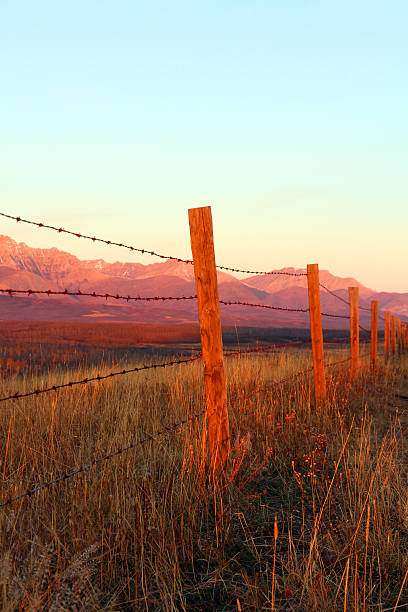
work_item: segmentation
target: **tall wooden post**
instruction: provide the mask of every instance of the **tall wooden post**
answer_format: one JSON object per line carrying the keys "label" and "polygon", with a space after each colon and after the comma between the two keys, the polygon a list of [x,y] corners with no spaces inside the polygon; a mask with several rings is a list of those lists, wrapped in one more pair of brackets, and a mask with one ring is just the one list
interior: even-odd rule
{"label": "tall wooden post", "polygon": [[401,351],[401,322],[399,318],[397,316],[396,321],[397,339],[397,348],[399,354]]}
{"label": "tall wooden post", "polygon": [[406,347],[406,324],[405,322],[401,322],[401,352],[404,353],[405,353]]}
{"label": "tall wooden post", "polygon": [[308,293],[309,299],[309,310],[311,331],[313,362],[315,401],[318,403],[326,399],[326,382],[324,366],[324,358],[323,337],[320,302],[319,271],[318,264],[307,264]]}
{"label": "tall wooden post", "polygon": [[198,309],[204,370],[208,434],[212,474],[217,475],[227,464],[230,447],[229,425],[226,395],[226,380],[224,364],[217,277],[214,247],[211,207],[201,207],[188,210],[192,253],[194,264],[194,270],[198,302]]}
{"label": "tall wooden post", "polygon": [[358,305],[359,291],[358,287],[349,287],[348,292],[349,292],[350,310],[350,334],[351,356],[351,378],[355,378],[359,365],[359,314]]}
{"label": "tall wooden post", "polygon": [[378,312],[378,302],[374,300],[371,303],[371,365],[373,369],[376,367],[377,357],[377,340],[378,334],[377,330]]}
{"label": "tall wooden post", "polygon": [[385,315],[384,337],[384,352],[386,357],[388,357],[390,352],[390,312],[386,310]]}
{"label": "tall wooden post", "polygon": [[391,350],[394,355],[396,351],[396,337],[395,320],[395,316],[393,315],[391,315]]}

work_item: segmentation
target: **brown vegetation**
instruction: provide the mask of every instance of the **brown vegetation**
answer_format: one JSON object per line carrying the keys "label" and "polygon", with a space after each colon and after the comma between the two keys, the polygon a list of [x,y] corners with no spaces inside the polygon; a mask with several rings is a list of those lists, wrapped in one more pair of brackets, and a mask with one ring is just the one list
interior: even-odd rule
{"label": "brown vegetation", "polygon": [[[328,400],[318,411],[313,405],[309,377],[268,391],[254,392],[256,387],[310,366],[310,351],[227,360],[228,394],[253,394],[248,399],[230,404],[232,449],[228,475],[215,492],[205,480],[204,427],[202,420],[100,465],[87,473],[7,507],[0,512],[2,610],[272,610],[392,610],[395,605],[408,605],[404,586],[408,564],[407,475],[405,434],[408,363],[406,357],[380,364],[375,377],[364,365],[352,385],[342,366],[331,372],[328,381]],[[181,419],[202,407],[202,368],[199,362],[159,372],[126,376],[119,379],[3,405],[0,415],[0,434],[3,441],[1,500],[56,476]],[[84,376],[85,371],[58,371],[40,377],[2,377],[0,394]],[[337,351],[327,358],[340,358]]]}

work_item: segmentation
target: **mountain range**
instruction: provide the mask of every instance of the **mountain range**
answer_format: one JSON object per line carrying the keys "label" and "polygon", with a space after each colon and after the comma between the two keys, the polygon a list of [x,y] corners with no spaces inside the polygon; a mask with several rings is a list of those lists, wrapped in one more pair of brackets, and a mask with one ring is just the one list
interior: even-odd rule
{"label": "mountain range", "polygon": [[[193,265],[172,260],[145,265],[131,262],[110,263],[101,259],[81,260],[69,253],[54,248],[48,249],[32,248],[23,243],[18,243],[8,236],[0,235],[0,288],[22,290],[78,291],[149,297],[162,296],[190,296],[196,294]],[[127,302],[122,300],[66,296],[20,296],[0,295],[0,320],[62,321],[104,321],[148,323],[197,323],[196,300],[173,302]],[[269,306],[307,308],[308,302],[306,276],[256,275],[241,279],[219,270],[218,277],[220,300],[246,302]],[[275,327],[308,327],[308,313],[290,312],[243,306],[220,306],[223,325]],[[348,300],[347,287],[358,286],[361,306],[369,309],[372,298],[378,300],[380,310],[389,310],[405,318],[408,314],[408,293],[376,292],[364,286],[355,279],[338,277],[325,270],[320,270],[320,282],[338,297]],[[339,315],[348,315],[348,305],[322,289],[321,294],[321,311]],[[323,317],[323,326],[328,329],[349,327],[346,319]],[[360,325],[369,327],[370,315],[368,311],[360,310]],[[284,268],[280,272],[305,272],[301,269]]]}

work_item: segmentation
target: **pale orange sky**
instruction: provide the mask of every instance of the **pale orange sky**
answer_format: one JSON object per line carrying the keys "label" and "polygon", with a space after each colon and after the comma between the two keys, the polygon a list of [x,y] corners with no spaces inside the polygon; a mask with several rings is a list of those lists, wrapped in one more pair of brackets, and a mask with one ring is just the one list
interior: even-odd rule
{"label": "pale orange sky", "polygon": [[[217,259],[226,265],[266,269],[317,263],[337,275],[352,276],[375,290],[408,291],[407,262],[408,192],[407,170],[408,150],[408,95],[406,30],[408,3],[402,0],[357,2],[234,0],[133,2],[129,0],[99,3],[72,0],[68,2],[2,2],[0,26],[1,81],[0,210],[61,225],[171,254],[189,255],[187,208],[212,203],[214,215]],[[0,231],[33,246],[59,246],[84,258],[129,259],[129,253],[80,242],[0,221]]]}

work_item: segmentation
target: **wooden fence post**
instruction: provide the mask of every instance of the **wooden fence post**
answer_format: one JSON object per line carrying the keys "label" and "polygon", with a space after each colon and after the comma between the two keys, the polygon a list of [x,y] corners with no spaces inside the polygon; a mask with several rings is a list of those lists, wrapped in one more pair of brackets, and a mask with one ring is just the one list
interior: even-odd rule
{"label": "wooden fence post", "polygon": [[393,315],[391,315],[391,349],[393,354],[395,354],[396,350],[396,337],[395,320],[395,316]]}
{"label": "wooden fence post", "polygon": [[374,300],[371,303],[371,365],[373,369],[376,367],[377,357],[377,340],[378,334],[377,330],[378,308],[378,302]]}
{"label": "wooden fence post", "polygon": [[405,353],[406,347],[406,324],[405,322],[401,322],[401,349],[402,353]]}
{"label": "wooden fence post", "polygon": [[324,366],[324,359],[323,336],[321,316],[320,300],[319,271],[318,264],[307,264],[308,293],[309,299],[309,310],[311,331],[313,362],[315,401],[318,403],[325,400],[326,396],[326,382]]}
{"label": "wooden fence post", "polygon": [[399,318],[397,316],[396,321],[397,339],[397,350],[399,354],[401,351],[401,322]]}
{"label": "wooden fence post", "polygon": [[214,247],[211,207],[201,207],[188,210],[189,218],[191,244],[198,301],[198,309],[203,360],[207,415],[207,424],[212,474],[217,475],[227,464],[230,447],[228,415],[226,393],[226,380],[224,364],[217,277]]}
{"label": "wooden fence post", "polygon": [[385,315],[384,336],[384,353],[386,357],[388,357],[390,352],[390,312],[386,310]]}
{"label": "wooden fence post", "polygon": [[355,378],[359,364],[359,314],[358,305],[359,291],[358,287],[348,287],[350,306],[350,334],[351,356],[351,379]]}

